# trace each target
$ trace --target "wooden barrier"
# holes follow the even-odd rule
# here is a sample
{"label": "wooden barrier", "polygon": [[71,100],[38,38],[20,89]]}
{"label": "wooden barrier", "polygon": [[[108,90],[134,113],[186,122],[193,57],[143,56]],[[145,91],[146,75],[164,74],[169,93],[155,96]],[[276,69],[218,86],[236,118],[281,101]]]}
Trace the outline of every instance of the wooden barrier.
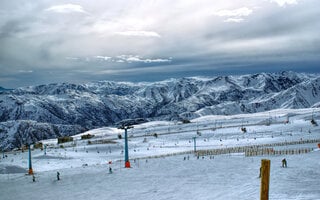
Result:
{"label": "wooden barrier", "polygon": [[265,144],[255,145],[245,146],[235,147],[225,148],[213,149],[197,150],[196,156],[200,156],[217,155],[223,154],[240,153],[244,153],[246,157],[247,156],[251,156],[270,155],[280,155],[297,154],[308,153],[312,151],[313,150],[312,148],[294,149],[275,150],[269,147],[294,145],[299,144],[316,143],[320,141],[320,139],[316,139],[312,140],[304,140],[285,142],[277,143]]}
{"label": "wooden barrier", "polygon": [[270,155],[286,155],[301,154],[308,153],[312,151],[314,149],[310,148],[304,148],[302,149],[286,149],[282,150],[264,149],[256,149],[254,150],[252,149],[245,151],[245,156],[250,157],[248,156],[253,156]]}
{"label": "wooden barrier", "polygon": [[[276,143],[266,144],[255,145],[245,146],[233,147],[225,148],[198,150],[197,151],[195,155],[200,157],[203,156],[219,155],[223,154],[240,153],[244,153],[245,156],[251,156],[274,155],[279,155],[298,154],[302,154],[311,152],[313,150],[312,148],[292,149],[275,150],[269,147],[279,146],[283,146],[299,144],[313,143],[317,143],[320,142],[320,139],[316,139],[314,140],[303,140],[287,142]],[[188,150],[190,151],[186,151],[164,154],[151,156],[141,157],[138,159],[144,159],[161,158],[180,155],[189,154],[194,154],[194,150]]]}

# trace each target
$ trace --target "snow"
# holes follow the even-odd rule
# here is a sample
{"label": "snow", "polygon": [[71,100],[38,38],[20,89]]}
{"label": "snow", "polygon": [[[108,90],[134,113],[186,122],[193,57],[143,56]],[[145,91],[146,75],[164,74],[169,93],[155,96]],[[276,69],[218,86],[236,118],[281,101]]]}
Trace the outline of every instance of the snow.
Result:
{"label": "snow", "polygon": [[[222,116],[209,116],[198,118],[187,124],[178,124],[173,122],[155,121],[137,125],[128,130],[129,144],[129,155],[132,167],[128,169],[124,168],[123,139],[118,139],[118,134],[123,134],[123,130],[110,127],[106,127],[89,131],[75,136],[73,142],[63,143],[64,148],[60,148],[56,140],[47,140],[42,142],[48,146],[45,156],[44,150],[36,149],[32,151],[32,166],[35,173],[36,182],[32,182],[32,176],[25,175],[28,167],[28,152],[15,151],[6,153],[7,157],[0,159],[0,186],[1,200],[29,198],[34,199],[104,199],[210,199],[259,199],[260,189],[259,169],[262,159],[271,159],[271,165],[269,198],[283,200],[320,199],[320,170],[319,150],[316,142],[300,144],[288,144],[295,141],[320,140],[320,127],[311,125],[310,120],[313,115],[319,121],[318,109],[281,109],[262,113]],[[277,144],[281,142],[289,142],[285,145],[271,147],[275,150],[300,149],[313,149],[310,153],[287,155],[270,155],[246,157],[242,152],[210,156],[198,157],[192,153],[194,148],[193,137],[196,137],[197,150],[206,149],[223,149],[233,147],[266,144]],[[89,140],[81,140],[81,135],[89,134],[96,135]],[[281,160],[285,157],[288,163],[288,168],[281,168]],[[57,182],[56,177],[57,170],[61,175],[61,180]],[[246,127],[247,133],[242,133],[240,127]],[[109,166],[113,168],[113,173],[109,174]],[[283,123],[289,118],[289,123]],[[153,133],[158,133],[156,138]]]}
{"label": "snow", "polygon": [[[44,139],[77,134],[89,129],[111,125],[123,120],[141,118],[148,120],[178,120],[185,119],[192,120],[203,115],[231,115],[243,113],[253,113],[282,108],[300,108],[319,107],[320,81],[319,75],[287,72],[279,73],[265,73],[249,75],[225,76],[202,78],[201,77],[172,79],[159,82],[139,83],[110,82],[106,81],[80,84],[58,83],[21,88],[0,92],[0,133],[0,148],[7,150],[20,147],[26,140],[35,142]],[[38,134],[42,129],[51,130],[42,135]],[[16,123],[17,129],[12,125],[8,126],[9,121]]]}

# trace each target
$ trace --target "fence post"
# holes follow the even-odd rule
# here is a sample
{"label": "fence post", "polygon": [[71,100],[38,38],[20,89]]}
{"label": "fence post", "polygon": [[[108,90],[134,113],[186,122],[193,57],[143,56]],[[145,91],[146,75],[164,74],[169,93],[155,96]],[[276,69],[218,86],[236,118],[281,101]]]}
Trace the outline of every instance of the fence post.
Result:
{"label": "fence post", "polygon": [[270,161],[271,160],[263,159],[261,161],[261,181],[260,196],[260,200],[268,200],[269,198],[269,189],[270,171]]}

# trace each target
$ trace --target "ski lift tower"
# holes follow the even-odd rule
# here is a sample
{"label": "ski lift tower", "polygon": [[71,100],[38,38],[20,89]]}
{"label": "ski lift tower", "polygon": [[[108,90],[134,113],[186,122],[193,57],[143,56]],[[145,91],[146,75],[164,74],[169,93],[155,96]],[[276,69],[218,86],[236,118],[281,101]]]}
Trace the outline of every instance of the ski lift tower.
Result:
{"label": "ski lift tower", "polygon": [[122,125],[118,128],[120,129],[124,129],[125,131],[125,168],[129,168],[131,167],[129,159],[128,146],[128,141],[127,130],[133,128],[133,126],[131,125]]}
{"label": "ski lift tower", "polygon": [[28,173],[29,175],[33,175],[33,172],[31,158],[31,144],[29,144],[28,147],[29,161],[29,168]]}

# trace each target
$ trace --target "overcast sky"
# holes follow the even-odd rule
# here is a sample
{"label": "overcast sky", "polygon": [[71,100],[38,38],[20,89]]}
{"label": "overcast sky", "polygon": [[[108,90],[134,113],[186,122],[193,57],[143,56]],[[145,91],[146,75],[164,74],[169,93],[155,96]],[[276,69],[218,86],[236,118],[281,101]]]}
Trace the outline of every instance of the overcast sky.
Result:
{"label": "overcast sky", "polygon": [[0,86],[8,88],[57,82],[67,82],[80,83],[101,80],[130,81],[156,81],[171,78],[190,76],[208,76],[265,72],[273,72],[287,70],[302,72],[320,72],[320,0],[157,0],[77,0],[73,1],[57,0],[34,0],[30,1],[10,0],[0,0]]}

